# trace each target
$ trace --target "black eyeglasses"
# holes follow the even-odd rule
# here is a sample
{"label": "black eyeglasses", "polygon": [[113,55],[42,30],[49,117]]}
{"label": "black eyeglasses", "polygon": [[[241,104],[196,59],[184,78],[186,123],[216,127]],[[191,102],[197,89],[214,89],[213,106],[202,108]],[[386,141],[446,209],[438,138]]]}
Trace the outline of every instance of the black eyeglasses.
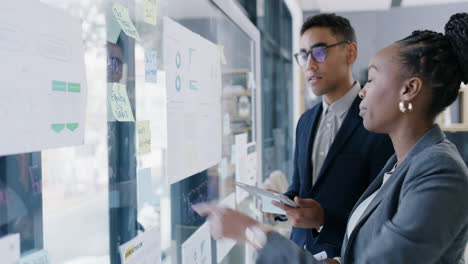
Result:
{"label": "black eyeglasses", "polygon": [[349,44],[352,42],[348,40],[344,40],[344,41],[329,45],[324,45],[312,47],[310,51],[301,50],[301,51],[295,54],[294,55],[297,63],[302,67],[306,66],[310,55],[317,63],[322,63],[326,60],[327,54],[327,49],[336,46],[343,44]]}

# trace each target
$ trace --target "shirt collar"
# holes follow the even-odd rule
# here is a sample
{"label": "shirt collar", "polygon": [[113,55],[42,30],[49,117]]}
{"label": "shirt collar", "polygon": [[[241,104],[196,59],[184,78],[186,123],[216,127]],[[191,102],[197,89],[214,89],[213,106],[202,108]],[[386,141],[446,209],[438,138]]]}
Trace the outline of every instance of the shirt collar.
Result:
{"label": "shirt collar", "polygon": [[344,95],[336,101],[330,105],[325,102],[326,101],[322,99],[322,103],[323,111],[324,115],[329,109],[331,111],[339,117],[343,116],[346,112],[347,113],[359,92],[361,88],[359,82],[355,81],[355,82],[352,88]]}

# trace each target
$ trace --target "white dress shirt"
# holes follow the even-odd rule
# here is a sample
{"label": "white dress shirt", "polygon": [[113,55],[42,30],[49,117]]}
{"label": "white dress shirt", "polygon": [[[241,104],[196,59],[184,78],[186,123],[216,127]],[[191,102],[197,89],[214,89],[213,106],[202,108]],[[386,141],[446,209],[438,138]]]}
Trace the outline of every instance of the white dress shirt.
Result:
{"label": "white dress shirt", "polygon": [[323,99],[322,104],[323,109],[322,113],[314,140],[311,159],[313,170],[312,174],[314,184],[318,177],[324,161],[329,150],[351,106],[358,95],[361,88],[359,83],[356,81],[351,89],[344,95],[332,104],[328,105]]}

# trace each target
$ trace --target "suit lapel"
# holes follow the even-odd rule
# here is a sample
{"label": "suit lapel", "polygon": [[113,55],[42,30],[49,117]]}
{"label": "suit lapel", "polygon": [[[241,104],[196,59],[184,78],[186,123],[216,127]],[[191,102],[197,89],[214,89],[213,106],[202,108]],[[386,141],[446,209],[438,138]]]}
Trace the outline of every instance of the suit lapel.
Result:
{"label": "suit lapel", "polygon": [[351,106],[347,115],[336,136],[329,150],[324,162],[317,179],[313,188],[319,184],[329,166],[330,166],[335,157],[340,153],[344,145],[357,127],[362,121],[358,114],[359,112],[359,105],[361,100],[357,96],[356,98]]}
{"label": "suit lapel", "polygon": [[306,130],[307,136],[306,134],[307,142],[306,140],[307,151],[307,155],[304,157],[306,160],[302,162],[306,164],[305,169],[305,175],[306,175],[305,179],[304,190],[310,190],[312,185],[312,173],[313,169],[311,160],[314,140],[317,129],[318,123],[323,110],[321,102],[312,114],[311,118],[307,124]]}
{"label": "suit lapel", "polygon": [[[345,234],[345,238],[342,246],[342,250],[341,255],[346,259],[354,239],[357,233],[361,226],[364,219],[366,219],[383,198],[383,192],[379,192],[379,193],[373,200],[366,209],[353,230],[348,239],[348,234],[346,230]],[[367,189],[356,203],[354,207],[351,211],[350,217],[359,205],[367,198],[371,195],[378,189],[382,186],[384,174],[392,169],[395,164],[397,160],[395,153],[389,160],[379,174]],[[387,181],[390,181],[395,175]]]}
{"label": "suit lapel", "polygon": [[[436,125],[421,137],[409,153],[403,162],[387,182],[385,187],[373,200],[360,218],[355,228],[349,237],[346,233],[342,246],[341,256],[343,257],[343,263],[347,263],[352,246],[358,232],[370,215],[380,203],[385,196],[385,193],[391,191],[396,187],[392,186],[397,182],[398,178],[403,177],[407,171],[406,167],[410,166],[412,159],[426,148],[439,143],[446,138],[445,134],[441,131],[440,126]],[[364,193],[355,205],[355,206],[351,212],[351,216],[359,204],[360,204],[382,185],[384,173],[390,171],[392,167],[397,161],[396,155],[393,155],[389,160],[379,175]]]}

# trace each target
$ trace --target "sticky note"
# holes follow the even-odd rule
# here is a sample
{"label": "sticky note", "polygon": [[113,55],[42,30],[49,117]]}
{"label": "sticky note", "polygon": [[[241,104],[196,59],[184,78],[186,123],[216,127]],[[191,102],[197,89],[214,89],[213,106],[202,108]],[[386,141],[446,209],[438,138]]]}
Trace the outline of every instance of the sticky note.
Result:
{"label": "sticky note", "polygon": [[225,50],[224,52],[225,48],[224,45],[218,45],[218,47],[220,55],[221,62],[223,65],[227,64],[227,61],[225,55]]}
{"label": "sticky note", "polygon": [[65,124],[52,124],[51,127],[51,129],[55,131],[56,133],[60,133],[65,127]]}
{"label": "sticky note", "polygon": [[126,85],[118,83],[114,83],[111,92],[109,96],[109,100],[111,107],[112,112],[115,119],[121,122],[125,122],[134,121],[134,119],[130,103],[128,97],[126,89]]}
{"label": "sticky note", "polygon": [[145,78],[146,82],[158,83],[157,82],[157,51],[151,50],[145,50]]}
{"label": "sticky note", "polygon": [[55,91],[66,91],[67,84],[65,83],[67,82],[53,80],[52,83],[52,90]]}
{"label": "sticky note", "polygon": [[78,83],[68,83],[68,92],[72,92],[79,93],[81,89],[81,85]]}
{"label": "sticky note", "polygon": [[151,151],[151,140],[150,123],[147,119],[146,121],[138,121],[137,124],[138,144],[138,154],[141,155],[152,152]]}
{"label": "sticky note", "polygon": [[66,124],[67,129],[71,131],[74,131],[78,128],[79,124],[77,123],[70,123]]}
{"label": "sticky note", "polygon": [[152,25],[156,25],[157,23],[157,6],[156,1],[158,0],[144,0],[144,22],[145,22]]}
{"label": "sticky note", "polygon": [[119,3],[114,3],[112,10],[117,21],[126,35],[140,41],[140,37],[138,32],[134,25],[133,24],[129,15],[128,9],[126,7]]}

